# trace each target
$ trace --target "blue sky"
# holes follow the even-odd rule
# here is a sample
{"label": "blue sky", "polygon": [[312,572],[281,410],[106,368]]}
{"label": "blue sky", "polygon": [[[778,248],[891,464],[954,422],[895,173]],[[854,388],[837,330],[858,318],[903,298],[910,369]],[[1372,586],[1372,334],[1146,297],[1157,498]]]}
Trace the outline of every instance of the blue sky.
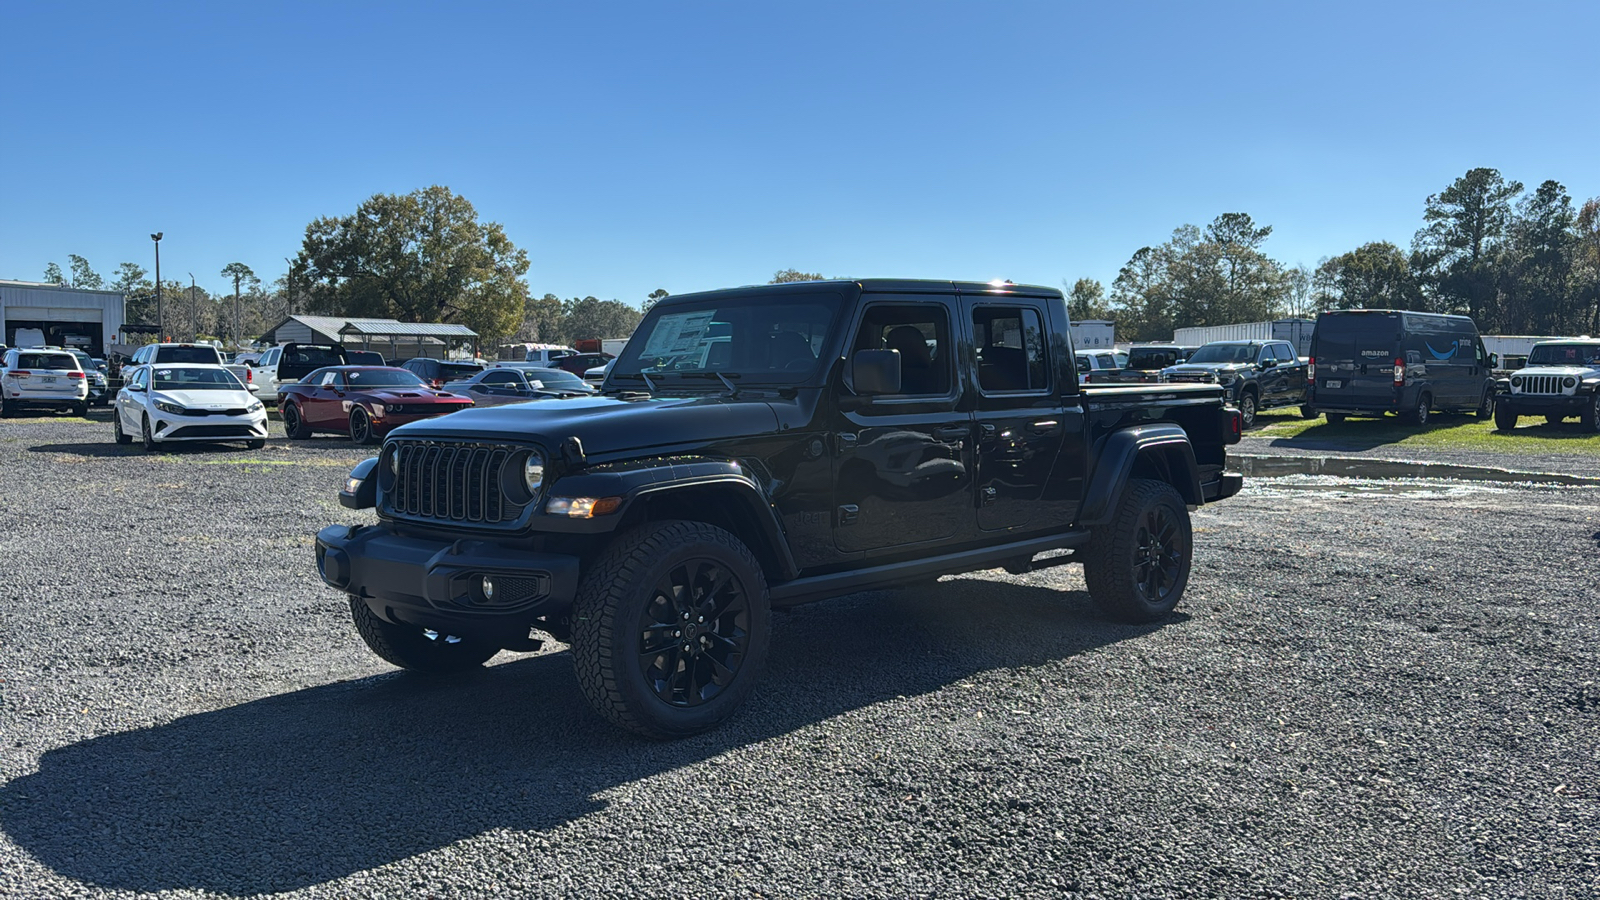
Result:
{"label": "blue sky", "polygon": [[75,251],[106,275],[125,259],[152,268],[150,232],[163,230],[162,273],[224,291],[220,268],[238,259],[269,280],[282,274],[313,217],[348,214],[367,196],[442,184],[465,196],[530,254],[533,293],[640,300],[657,286],[675,293],[756,282],[787,266],[831,275],[1013,280],[1051,285],[1086,275],[1109,283],[1135,249],[1165,240],[1173,228],[1239,210],[1275,228],[1266,250],[1291,266],[1383,239],[1408,247],[1426,198],[1475,165],[1492,167],[1530,187],[1552,177],[1578,200],[1600,195],[1600,72],[1593,61],[1600,3],[858,3],[617,3],[5,4],[0,108],[0,278],[34,279]]}

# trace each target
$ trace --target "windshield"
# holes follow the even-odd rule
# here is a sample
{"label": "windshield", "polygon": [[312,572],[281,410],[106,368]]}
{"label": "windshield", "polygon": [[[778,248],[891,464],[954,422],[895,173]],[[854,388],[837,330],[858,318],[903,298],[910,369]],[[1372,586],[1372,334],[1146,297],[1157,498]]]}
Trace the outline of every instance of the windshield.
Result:
{"label": "windshield", "polygon": [[611,378],[640,380],[641,374],[653,377],[699,374],[785,383],[802,382],[817,368],[818,360],[833,323],[838,301],[835,295],[813,294],[791,300],[729,300],[714,304],[683,304],[651,312],[612,367]]}
{"label": "windshield", "polygon": [[58,370],[75,371],[80,368],[75,357],[64,353],[25,353],[19,354],[16,368],[24,370],[36,369],[43,370]]}
{"label": "windshield", "polygon": [[1600,363],[1600,344],[1588,345],[1572,345],[1538,345],[1533,348],[1527,359],[1528,366],[1582,366]]}
{"label": "windshield", "polygon": [[241,391],[246,389],[228,370],[219,368],[193,368],[171,367],[169,368],[154,368],[153,373],[153,388],[158,391],[165,390],[189,391],[204,390],[221,390]]}
{"label": "windshield", "polygon": [[153,362],[160,363],[187,363],[216,364],[220,362],[220,356],[214,348],[208,347],[163,347],[158,349]]}
{"label": "windshield", "polygon": [[578,376],[566,371],[557,369],[546,369],[535,371],[526,371],[528,380],[540,382],[544,387],[562,390],[588,390],[589,386]]}
{"label": "windshield", "polygon": [[346,372],[347,383],[354,390],[385,387],[398,387],[417,388],[425,386],[420,378],[407,369],[387,368],[354,369]]}
{"label": "windshield", "polygon": [[1258,345],[1246,344],[1219,344],[1206,345],[1197,350],[1187,361],[1191,363],[1234,364],[1248,363],[1255,360],[1258,352]]}
{"label": "windshield", "polygon": [[1135,348],[1129,351],[1127,368],[1139,370],[1152,370],[1164,368],[1182,361],[1182,353],[1176,348]]}

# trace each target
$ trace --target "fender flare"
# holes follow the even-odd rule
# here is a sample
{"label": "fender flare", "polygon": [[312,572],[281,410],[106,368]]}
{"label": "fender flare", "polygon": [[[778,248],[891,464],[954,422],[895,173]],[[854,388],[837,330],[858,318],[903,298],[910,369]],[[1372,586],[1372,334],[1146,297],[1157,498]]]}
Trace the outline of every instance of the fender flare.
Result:
{"label": "fender flare", "polygon": [[561,478],[552,485],[552,493],[559,496],[622,497],[623,503],[616,513],[586,522],[598,527],[581,529],[614,531],[644,503],[666,494],[710,487],[730,492],[739,499],[745,518],[756,527],[759,535],[740,535],[748,543],[758,538],[764,546],[750,548],[774,566],[773,581],[792,579],[799,573],[776,508],[749,469],[736,460],[676,457],[642,465],[635,463],[615,467],[599,466]]}
{"label": "fender flare", "polygon": [[1088,485],[1079,516],[1079,525],[1092,526],[1108,523],[1117,510],[1121,495],[1139,458],[1146,453],[1161,453],[1172,473],[1174,486],[1187,504],[1198,505],[1204,502],[1197,461],[1187,432],[1179,424],[1159,423],[1126,428],[1113,432],[1104,440]]}

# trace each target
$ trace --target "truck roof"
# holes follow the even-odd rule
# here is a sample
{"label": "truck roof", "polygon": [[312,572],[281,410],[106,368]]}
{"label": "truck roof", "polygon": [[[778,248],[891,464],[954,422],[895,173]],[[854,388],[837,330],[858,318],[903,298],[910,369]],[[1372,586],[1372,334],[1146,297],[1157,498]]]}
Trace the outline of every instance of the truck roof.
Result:
{"label": "truck roof", "polygon": [[686,294],[673,295],[663,299],[655,305],[663,307],[719,295],[733,296],[757,293],[801,293],[819,286],[849,287],[863,292],[888,293],[988,294],[1062,298],[1061,290],[1050,287],[1009,283],[949,281],[945,280],[873,278],[869,279],[837,279],[777,284],[748,285]]}

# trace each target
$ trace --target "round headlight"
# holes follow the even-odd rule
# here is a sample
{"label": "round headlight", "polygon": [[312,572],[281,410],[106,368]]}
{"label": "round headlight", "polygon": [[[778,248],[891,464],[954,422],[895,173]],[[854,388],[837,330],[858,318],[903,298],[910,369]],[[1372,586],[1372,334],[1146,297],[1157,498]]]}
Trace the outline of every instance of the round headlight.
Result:
{"label": "round headlight", "polygon": [[1511,378],[1511,382],[1514,387],[1521,387],[1523,380],[1520,376]]}
{"label": "round headlight", "polygon": [[529,452],[524,461],[523,474],[524,483],[530,494],[537,494],[544,480],[545,474],[545,460],[537,450]]}
{"label": "round headlight", "polygon": [[1576,380],[1574,376],[1569,376],[1564,379],[1563,383],[1564,387],[1571,388],[1576,386]]}

